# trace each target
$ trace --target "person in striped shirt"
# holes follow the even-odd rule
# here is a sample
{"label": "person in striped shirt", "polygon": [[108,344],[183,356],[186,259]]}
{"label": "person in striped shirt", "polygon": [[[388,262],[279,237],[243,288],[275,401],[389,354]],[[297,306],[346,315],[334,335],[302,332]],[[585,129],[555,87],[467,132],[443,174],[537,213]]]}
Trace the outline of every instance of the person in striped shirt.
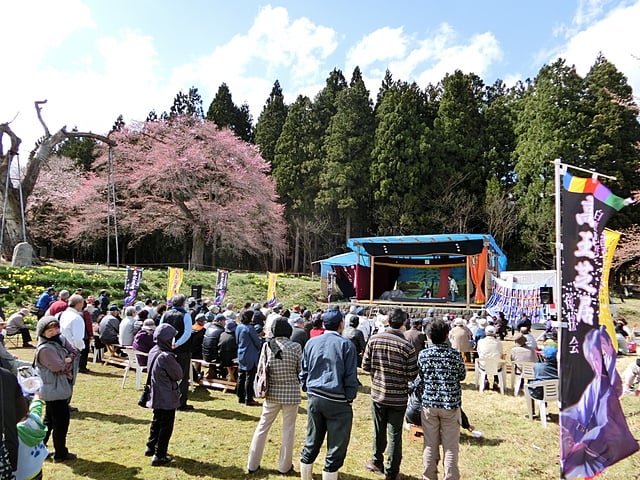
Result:
{"label": "person in striped shirt", "polygon": [[[400,308],[395,308],[389,316],[389,327],[382,332],[372,336],[367,344],[363,358],[362,368],[371,374],[372,415],[374,428],[372,459],[366,462],[365,468],[376,473],[384,473],[387,480],[401,479],[400,466],[402,455],[402,439],[404,418],[408,397],[409,383],[414,380],[418,372],[416,352],[412,343],[405,339],[402,329],[407,317],[406,313]],[[384,463],[384,453],[388,445],[388,453],[386,467]]]}

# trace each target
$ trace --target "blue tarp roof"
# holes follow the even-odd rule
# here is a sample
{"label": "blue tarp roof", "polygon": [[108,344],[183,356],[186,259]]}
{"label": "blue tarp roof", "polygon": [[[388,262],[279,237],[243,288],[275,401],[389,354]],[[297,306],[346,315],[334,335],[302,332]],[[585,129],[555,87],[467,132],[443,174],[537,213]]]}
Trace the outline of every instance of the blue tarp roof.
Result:
{"label": "blue tarp roof", "polygon": [[[442,255],[461,256],[479,253],[483,245],[489,245],[491,250],[498,256],[499,271],[506,271],[507,263],[506,256],[499,247],[492,236],[487,234],[438,234],[436,235],[397,236],[387,236],[352,238],[347,241],[347,247],[360,255],[360,264],[364,266],[363,257],[368,260],[369,255],[380,256],[389,256],[405,258],[422,258],[435,255]],[[348,257],[343,257],[341,261],[347,261]]]}

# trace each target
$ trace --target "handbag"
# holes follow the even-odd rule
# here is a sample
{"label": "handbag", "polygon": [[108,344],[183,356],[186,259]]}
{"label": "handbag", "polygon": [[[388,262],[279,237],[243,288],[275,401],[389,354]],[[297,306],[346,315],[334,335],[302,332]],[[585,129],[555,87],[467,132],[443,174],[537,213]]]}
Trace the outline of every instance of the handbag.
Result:
{"label": "handbag", "polygon": [[[12,480],[15,478],[11,464],[8,450],[6,445],[4,425],[4,415],[3,402],[0,400],[0,423],[2,430],[0,440],[0,480]],[[0,399],[4,398],[2,379],[0,379]]]}
{"label": "handbag", "polygon": [[262,348],[260,358],[258,363],[257,372],[254,381],[254,395],[259,398],[265,398],[268,388],[268,363],[267,350],[269,344],[265,343]]}
{"label": "handbag", "polygon": [[141,408],[147,408],[147,404],[150,399],[151,390],[150,385],[151,381],[152,369],[155,361],[160,354],[159,352],[149,366],[147,374],[147,378],[139,399],[137,403]]}

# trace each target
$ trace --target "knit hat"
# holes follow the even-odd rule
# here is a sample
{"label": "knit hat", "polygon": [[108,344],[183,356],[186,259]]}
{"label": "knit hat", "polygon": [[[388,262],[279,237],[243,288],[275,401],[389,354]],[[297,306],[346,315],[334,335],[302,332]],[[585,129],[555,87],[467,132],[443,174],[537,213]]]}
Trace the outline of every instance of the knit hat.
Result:
{"label": "knit hat", "polygon": [[52,316],[43,316],[38,322],[36,326],[36,333],[38,337],[43,336],[44,333],[47,328],[51,323],[55,323],[59,326],[59,322],[58,319]]}

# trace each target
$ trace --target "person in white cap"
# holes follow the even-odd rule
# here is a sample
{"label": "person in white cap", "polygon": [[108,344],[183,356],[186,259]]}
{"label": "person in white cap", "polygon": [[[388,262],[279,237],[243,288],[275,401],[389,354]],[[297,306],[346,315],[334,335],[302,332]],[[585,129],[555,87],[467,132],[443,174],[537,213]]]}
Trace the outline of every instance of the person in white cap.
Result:
{"label": "person in white cap", "polygon": [[35,348],[30,342],[32,341],[28,326],[26,325],[24,319],[30,314],[29,309],[25,308],[22,308],[9,317],[7,321],[6,331],[7,335],[13,335],[20,333],[22,337],[23,347],[30,348]]}

